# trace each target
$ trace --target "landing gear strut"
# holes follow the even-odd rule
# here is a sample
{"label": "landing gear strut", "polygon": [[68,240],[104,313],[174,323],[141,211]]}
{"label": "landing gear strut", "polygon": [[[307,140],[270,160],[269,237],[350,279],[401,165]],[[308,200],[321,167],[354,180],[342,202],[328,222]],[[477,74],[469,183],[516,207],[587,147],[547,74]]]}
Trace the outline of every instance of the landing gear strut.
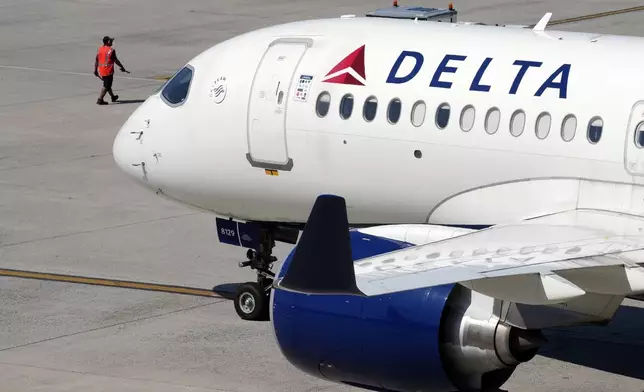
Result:
{"label": "landing gear strut", "polygon": [[258,249],[249,249],[246,253],[248,260],[239,263],[239,267],[249,267],[257,272],[257,282],[246,282],[238,287],[235,297],[235,309],[237,313],[242,319],[249,320],[268,320],[269,316],[270,297],[270,293],[275,275],[271,270],[277,258],[272,255],[272,251],[275,246],[275,233],[273,229],[268,227],[262,227],[260,230],[260,239]]}
{"label": "landing gear strut", "polygon": [[234,298],[234,304],[236,312],[243,320],[269,320],[270,292],[273,287],[273,282],[276,276],[271,270],[277,258],[271,255],[277,241],[295,245],[303,225],[272,222],[240,222],[217,217],[216,222],[219,241],[226,244],[248,248],[246,261],[239,263],[239,267],[249,267],[257,272],[257,282],[245,282],[238,288]]}

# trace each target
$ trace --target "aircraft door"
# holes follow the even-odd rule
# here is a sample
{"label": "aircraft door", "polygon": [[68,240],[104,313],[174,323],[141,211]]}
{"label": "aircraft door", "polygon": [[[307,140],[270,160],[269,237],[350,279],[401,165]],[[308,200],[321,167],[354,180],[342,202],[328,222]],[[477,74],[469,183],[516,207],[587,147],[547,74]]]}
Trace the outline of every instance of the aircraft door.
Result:
{"label": "aircraft door", "polygon": [[308,47],[312,45],[312,40],[304,38],[282,38],[274,41],[270,44],[260,62],[252,84],[249,102],[247,130],[248,134],[248,151],[247,158],[252,166],[270,169],[290,170],[293,164],[288,155],[286,136],[286,117],[287,105],[294,73]]}
{"label": "aircraft door", "polygon": [[625,166],[627,171],[631,174],[640,176],[644,176],[644,101],[639,101],[633,106],[628,124],[625,152]]}

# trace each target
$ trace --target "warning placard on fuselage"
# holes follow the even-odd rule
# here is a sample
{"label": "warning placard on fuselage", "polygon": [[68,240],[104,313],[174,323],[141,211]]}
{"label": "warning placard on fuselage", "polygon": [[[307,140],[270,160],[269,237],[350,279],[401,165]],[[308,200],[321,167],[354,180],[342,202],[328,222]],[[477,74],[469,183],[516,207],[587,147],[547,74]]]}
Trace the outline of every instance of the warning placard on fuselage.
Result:
{"label": "warning placard on fuselage", "polygon": [[310,88],[312,83],[312,76],[308,75],[301,75],[295,90],[294,101],[306,102],[308,97]]}

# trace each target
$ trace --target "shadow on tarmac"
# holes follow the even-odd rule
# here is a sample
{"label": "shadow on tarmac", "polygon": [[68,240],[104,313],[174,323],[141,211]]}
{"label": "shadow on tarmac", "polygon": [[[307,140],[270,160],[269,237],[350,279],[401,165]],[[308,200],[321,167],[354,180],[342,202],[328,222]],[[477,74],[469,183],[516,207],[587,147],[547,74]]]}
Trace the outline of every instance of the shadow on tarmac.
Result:
{"label": "shadow on tarmac", "polygon": [[606,326],[590,326],[561,328],[544,330],[544,334],[549,342],[540,350],[539,355],[554,359],[636,379],[644,380],[644,308],[622,305],[618,310],[612,320]]}

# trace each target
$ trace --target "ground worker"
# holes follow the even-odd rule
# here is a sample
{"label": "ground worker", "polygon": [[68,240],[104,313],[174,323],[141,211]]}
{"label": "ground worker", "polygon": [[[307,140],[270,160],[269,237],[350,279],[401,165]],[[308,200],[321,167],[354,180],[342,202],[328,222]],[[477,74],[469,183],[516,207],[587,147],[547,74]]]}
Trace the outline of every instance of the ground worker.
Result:
{"label": "ground worker", "polygon": [[127,72],[117,57],[114,48],[112,47],[114,38],[107,36],[103,37],[103,46],[99,47],[95,61],[94,74],[103,81],[103,87],[97,102],[98,105],[105,105],[109,104],[104,99],[105,94],[109,92],[112,102],[116,102],[119,97],[113,93],[112,88],[114,69],[114,63],[117,64],[122,72]]}

